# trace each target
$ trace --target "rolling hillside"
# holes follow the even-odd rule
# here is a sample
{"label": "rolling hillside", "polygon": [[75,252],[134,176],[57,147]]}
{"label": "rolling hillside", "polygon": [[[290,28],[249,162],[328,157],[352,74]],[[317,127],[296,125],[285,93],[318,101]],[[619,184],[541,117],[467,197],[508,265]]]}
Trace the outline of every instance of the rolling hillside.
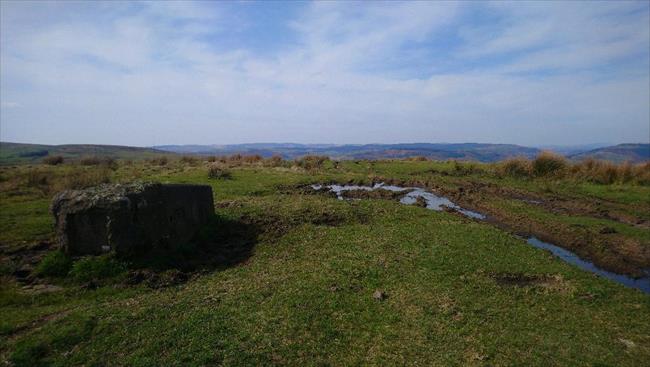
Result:
{"label": "rolling hillside", "polygon": [[108,157],[116,159],[131,159],[135,160],[149,158],[164,155],[168,155],[172,153],[149,148],[134,147],[107,145],[51,145],[29,144],[2,142],[0,144],[0,165],[24,164],[37,163],[47,156],[53,156],[60,155],[69,160],[76,160],[86,156]]}
{"label": "rolling hillside", "polygon": [[178,153],[207,155],[248,154],[259,154],[266,157],[274,155],[279,155],[286,159],[291,159],[309,154],[326,155],[336,159],[382,159],[421,156],[439,160],[455,159],[462,160],[471,160],[483,162],[493,162],[516,156],[533,157],[539,153],[539,149],[507,144],[480,144],[476,143],[446,144],[415,143],[411,144],[379,144],[357,145],[334,145],[268,144],[260,143],[258,144],[219,145],[177,145],[155,146],[156,149]]}
{"label": "rolling hillside", "polygon": [[600,148],[569,156],[570,159],[575,160],[580,160],[588,158],[592,158],[602,160],[607,160],[617,162],[622,162],[629,161],[634,163],[638,163],[650,160],[650,144],[621,144],[619,145]]}

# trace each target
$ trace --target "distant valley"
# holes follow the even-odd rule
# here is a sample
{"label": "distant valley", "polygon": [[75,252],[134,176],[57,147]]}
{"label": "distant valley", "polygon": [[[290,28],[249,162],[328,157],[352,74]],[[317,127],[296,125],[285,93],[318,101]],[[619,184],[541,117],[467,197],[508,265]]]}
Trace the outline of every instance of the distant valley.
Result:
{"label": "distant valley", "polygon": [[[266,157],[277,155],[287,159],[293,159],[307,155],[325,155],[337,160],[386,159],[399,159],[420,156],[435,160],[458,160],[484,162],[494,162],[513,157],[533,158],[544,149],[510,144],[456,143],[458,144],[434,143],[385,144],[348,145],[277,143],[262,143],[223,145],[165,145],[150,147],[136,147],[105,145],[48,145],[1,142],[0,147],[0,165],[19,164],[31,164],[40,162],[45,156],[61,155],[68,160],[74,160],[84,157],[91,156],[138,160],[162,156],[187,155],[230,155],[234,154],[251,155],[257,154]],[[650,144],[622,144],[614,146],[602,147],[594,149],[590,146],[562,147],[547,148],[565,156],[572,160],[580,160],[591,157],[597,159],[621,162],[629,161],[635,163],[650,160]]]}

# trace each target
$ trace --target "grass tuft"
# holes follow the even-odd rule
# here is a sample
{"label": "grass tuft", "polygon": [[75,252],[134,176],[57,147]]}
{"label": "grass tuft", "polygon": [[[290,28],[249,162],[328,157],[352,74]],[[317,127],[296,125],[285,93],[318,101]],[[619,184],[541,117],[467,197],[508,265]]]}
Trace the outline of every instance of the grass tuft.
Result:
{"label": "grass tuft", "polygon": [[544,151],[537,156],[532,162],[532,172],[535,176],[540,177],[556,176],[561,175],[568,166],[568,164],[565,158],[557,154],[548,151]]}
{"label": "grass tuft", "polygon": [[512,158],[502,162],[498,167],[497,170],[501,175],[513,177],[529,177],[532,172],[531,162],[527,159],[520,157],[516,158]]}
{"label": "grass tuft", "polygon": [[71,259],[60,250],[55,251],[51,252],[44,257],[36,268],[35,273],[40,276],[47,277],[65,277],[70,271],[72,264]]}
{"label": "grass tuft", "polygon": [[231,177],[231,172],[227,169],[218,164],[215,163],[210,166],[208,170],[208,178],[213,179],[230,179]]}
{"label": "grass tuft", "polygon": [[103,256],[86,257],[82,258],[74,263],[70,271],[70,275],[77,281],[82,282],[112,278],[122,274],[127,270],[126,265],[116,259],[111,255],[101,255]]}

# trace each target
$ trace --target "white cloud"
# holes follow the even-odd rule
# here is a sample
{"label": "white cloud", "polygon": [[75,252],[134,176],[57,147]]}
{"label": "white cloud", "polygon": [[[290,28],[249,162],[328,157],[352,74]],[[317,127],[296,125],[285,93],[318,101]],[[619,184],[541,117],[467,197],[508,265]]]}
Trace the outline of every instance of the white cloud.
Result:
{"label": "white cloud", "polygon": [[[535,8],[495,4],[504,21],[493,36],[480,33],[485,29],[463,21],[468,4],[415,2],[365,5],[323,2],[311,3],[297,19],[287,20],[299,39],[297,46],[264,56],[243,46],[232,50],[221,47],[220,40],[229,35],[229,15],[215,3],[142,3],[138,6],[117,9],[108,4],[105,16],[69,18],[59,22],[52,18],[61,9],[35,15],[44,19],[39,23],[3,2],[1,69],[3,140],[63,143],[75,142],[147,145],[167,143],[222,143],[252,141],[285,141],[349,143],[419,141],[483,141],[534,144],[635,140],[650,134],[648,104],[650,97],[648,74],[616,69],[606,77],[588,69],[644,53],[638,49],[648,42],[648,25],[640,24],[649,14],[633,17],[634,23],[617,23],[610,15],[629,12],[631,8],[565,9],[542,5]],[[480,64],[465,70],[407,78],[368,65],[381,65],[385,60],[402,56],[404,45],[438,41],[450,28],[458,28],[465,42],[447,55],[456,63],[531,49],[500,65]],[[574,72],[537,76],[517,74],[547,68],[569,69]],[[6,109],[4,100],[31,108]],[[57,124],[60,136],[45,127]],[[22,18],[22,24],[4,20]],[[433,70],[438,59],[431,58]],[[20,26],[30,19],[30,27]]]}

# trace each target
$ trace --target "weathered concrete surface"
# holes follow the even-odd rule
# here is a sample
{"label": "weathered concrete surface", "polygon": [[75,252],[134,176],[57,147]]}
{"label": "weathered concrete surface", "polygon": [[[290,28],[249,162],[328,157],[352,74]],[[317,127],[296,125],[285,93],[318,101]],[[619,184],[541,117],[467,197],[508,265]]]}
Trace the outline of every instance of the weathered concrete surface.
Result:
{"label": "weathered concrete surface", "polygon": [[83,190],[70,190],[59,193],[53,200],[51,209],[56,221],[56,230],[59,243],[66,253],[73,255],[94,255],[112,251],[125,256],[158,247],[174,246],[188,242],[214,213],[212,190],[210,186],[199,185],[142,183],[103,185]]}

